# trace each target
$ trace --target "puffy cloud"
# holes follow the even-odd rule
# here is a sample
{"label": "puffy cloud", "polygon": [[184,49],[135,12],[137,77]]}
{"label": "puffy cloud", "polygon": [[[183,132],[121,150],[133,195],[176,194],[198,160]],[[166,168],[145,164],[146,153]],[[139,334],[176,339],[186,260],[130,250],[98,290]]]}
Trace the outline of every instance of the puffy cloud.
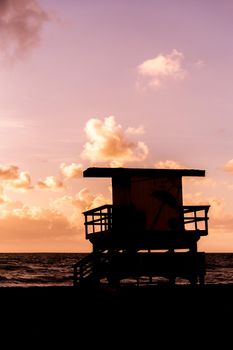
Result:
{"label": "puffy cloud", "polygon": [[146,60],[138,66],[138,71],[139,75],[146,79],[145,81],[148,86],[160,87],[163,80],[168,78],[177,79],[181,80],[184,79],[187,73],[183,68],[182,65],[184,59],[184,55],[180,52],[175,49],[173,49],[171,53],[166,55],[161,54],[151,59]]}
{"label": "puffy cloud", "polygon": [[64,177],[68,179],[71,179],[78,178],[82,177],[83,172],[83,168],[82,164],[71,163],[70,165],[66,165],[65,163],[62,163],[60,166],[61,171]]}
{"label": "puffy cloud", "polygon": [[32,188],[31,183],[31,177],[29,172],[25,171],[19,172],[19,168],[17,166],[13,165],[1,165],[0,168],[0,180],[2,184],[5,188],[15,189],[26,190]]}
{"label": "puffy cloud", "polygon": [[12,61],[25,54],[38,44],[42,28],[44,24],[49,18],[48,14],[43,10],[36,0],[0,0],[0,48],[3,58]]}
{"label": "puffy cloud", "polygon": [[17,179],[19,175],[19,168],[17,166],[13,165],[0,165],[0,180],[8,180]]}
{"label": "puffy cloud", "polygon": [[[77,193],[73,196],[67,196],[67,195],[59,198],[50,203],[51,207],[57,208],[58,209],[62,211],[68,206],[72,206],[72,207],[81,211],[83,211],[87,210],[107,204],[111,204],[111,199],[106,197],[102,194],[97,194],[91,193],[89,189],[87,188],[83,188]],[[109,188],[109,192],[111,192],[110,190]]]}
{"label": "puffy cloud", "polygon": [[82,231],[84,230],[84,217],[83,212],[87,210],[111,203],[110,199],[105,197],[101,194],[95,194],[91,193],[89,189],[83,187],[78,193],[73,196],[64,196],[52,201],[50,204],[50,207],[62,212],[66,216],[67,220],[71,223],[71,225],[76,227]]}
{"label": "puffy cloud", "polygon": [[8,181],[8,187],[16,189],[25,190],[32,188],[31,183],[31,177],[29,173],[30,172],[22,171],[24,172],[20,172],[18,178],[14,179],[10,181]]}
{"label": "puffy cloud", "polygon": [[39,180],[36,187],[40,189],[51,190],[55,191],[60,190],[61,190],[65,187],[64,186],[62,181],[58,179],[53,176],[48,176],[44,179],[46,180]]}
{"label": "puffy cloud", "polygon": [[232,172],[233,174],[233,159],[229,160],[224,166],[224,170],[227,172]]}
{"label": "puffy cloud", "polygon": [[[103,120],[97,119],[90,119],[86,124],[85,130],[88,140],[88,141],[84,146],[83,156],[93,162],[109,162],[111,166],[121,166],[127,162],[137,161],[141,161],[145,159],[148,153],[148,148],[145,143],[141,141],[135,142],[128,139],[127,132],[123,129],[121,125],[116,123],[114,116],[109,116]],[[134,129],[131,129],[131,133]]]}
{"label": "puffy cloud", "polygon": [[73,213],[70,217],[69,219],[73,225],[77,226],[78,227],[83,230],[84,230],[84,217],[83,212],[84,212],[93,208],[97,208],[98,207],[106,204],[110,204],[110,200],[105,198],[102,194],[94,194],[90,192],[88,188],[84,188],[81,190],[72,198],[70,203],[74,209]]}
{"label": "puffy cloud", "polygon": [[88,188],[83,188],[83,189],[79,191],[79,192],[75,197],[72,202],[74,206],[83,211],[98,207],[109,203],[110,202],[109,199],[107,199],[101,194],[96,195],[91,193]]}

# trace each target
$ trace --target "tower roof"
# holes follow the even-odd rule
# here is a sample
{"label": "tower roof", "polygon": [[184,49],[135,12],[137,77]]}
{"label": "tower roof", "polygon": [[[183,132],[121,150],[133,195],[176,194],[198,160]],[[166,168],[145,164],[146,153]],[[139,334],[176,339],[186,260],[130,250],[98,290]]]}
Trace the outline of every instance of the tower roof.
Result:
{"label": "tower roof", "polygon": [[130,177],[134,176],[141,177],[156,177],[167,176],[172,177],[193,176],[197,176],[201,177],[205,176],[205,170],[187,169],[166,169],[144,168],[127,168],[119,167],[121,168],[98,167],[91,167],[84,170],[83,175],[85,177],[98,177],[102,178],[125,177]]}

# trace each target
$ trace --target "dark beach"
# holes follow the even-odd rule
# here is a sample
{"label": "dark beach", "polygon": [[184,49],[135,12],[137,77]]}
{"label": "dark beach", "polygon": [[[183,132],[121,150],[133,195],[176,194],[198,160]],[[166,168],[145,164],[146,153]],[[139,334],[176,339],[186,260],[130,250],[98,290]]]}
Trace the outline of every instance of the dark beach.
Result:
{"label": "dark beach", "polygon": [[62,343],[73,344],[84,341],[86,345],[94,342],[96,346],[104,343],[108,337],[114,345],[127,344],[148,345],[154,340],[172,343],[174,339],[181,340],[187,338],[193,343],[202,337],[202,341],[225,341],[230,335],[233,317],[233,285],[223,285],[206,285],[202,286],[180,285],[170,286],[166,285],[145,287],[125,286],[118,289],[112,289],[107,286],[97,288],[63,287],[34,287],[24,288],[20,287],[0,288],[1,306],[1,328],[2,338],[6,340],[9,345],[15,343],[23,345],[32,344],[44,346],[48,343],[58,345]]}

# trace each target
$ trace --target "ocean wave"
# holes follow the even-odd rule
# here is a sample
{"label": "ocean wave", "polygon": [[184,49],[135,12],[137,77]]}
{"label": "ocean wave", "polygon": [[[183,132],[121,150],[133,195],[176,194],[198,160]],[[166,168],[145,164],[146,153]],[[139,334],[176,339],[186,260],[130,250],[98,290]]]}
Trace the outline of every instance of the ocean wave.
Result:
{"label": "ocean wave", "polygon": [[[24,287],[31,286],[69,286],[73,284],[73,265],[87,254],[65,253],[38,253],[34,254],[30,253],[12,254],[0,254],[0,286],[20,286]],[[233,284],[233,254],[227,253],[220,253],[216,254],[212,253],[206,255],[206,284]],[[154,278],[154,282],[159,284],[167,282],[162,278],[158,277]],[[176,283],[185,284],[188,282],[178,278]]]}

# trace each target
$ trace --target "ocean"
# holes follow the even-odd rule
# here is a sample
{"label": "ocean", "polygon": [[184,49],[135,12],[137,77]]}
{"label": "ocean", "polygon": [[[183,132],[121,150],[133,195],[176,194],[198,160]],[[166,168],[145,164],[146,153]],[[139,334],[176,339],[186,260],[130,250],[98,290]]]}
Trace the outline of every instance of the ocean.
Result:
{"label": "ocean", "polygon": [[[79,260],[87,254],[85,253],[0,253],[0,287],[18,287],[47,286],[73,286],[73,265]],[[233,284],[233,253],[206,253],[206,271],[205,284]],[[176,283],[179,284],[185,284],[189,282],[177,278]],[[161,283],[161,277],[157,279],[158,283]]]}

